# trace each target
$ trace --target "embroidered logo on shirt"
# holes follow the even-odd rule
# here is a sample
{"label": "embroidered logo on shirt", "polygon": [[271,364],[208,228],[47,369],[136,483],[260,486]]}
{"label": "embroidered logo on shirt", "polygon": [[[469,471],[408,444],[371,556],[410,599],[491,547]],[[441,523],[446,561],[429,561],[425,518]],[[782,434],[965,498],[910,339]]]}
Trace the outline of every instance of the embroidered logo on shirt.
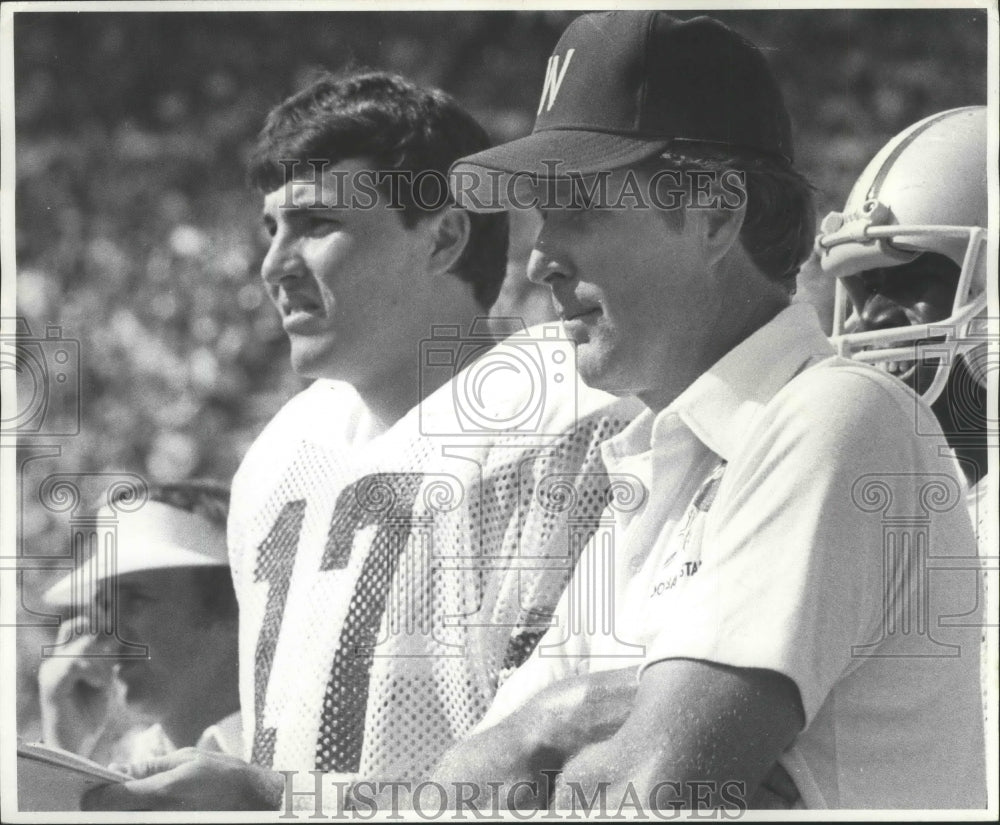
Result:
{"label": "embroidered logo on shirt", "polygon": [[[664,561],[660,569],[670,568],[671,573],[653,585],[649,597],[656,597],[675,587],[682,580],[694,575],[701,566],[700,553],[701,538],[704,528],[705,517],[714,502],[727,465],[725,461],[721,460],[697,489],[681,521],[681,525],[676,534],[675,542],[680,544],[679,549],[670,554]],[[679,554],[689,557],[684,562],[673,563]],[[694,555],[699,558],[690,558],[689,555]]]}
{"label": "embroidered logo on shirt", "polygon": [[686,561],[679,565],[677,571],[668,577],[656,583],[653,587],[650,596],[655,597],[661,595],[665,592],[674,588],[680,580],[694,575],[701,566],[701,561]]}
{"label": "embroidered logo on shirt", "polygon": [[714,502],[716,495],[727,465],[724,460],[718,464],[710,475],[703,483],[696,493],[692,501],[691,507],[696,509],[704,513],[708,512]]}

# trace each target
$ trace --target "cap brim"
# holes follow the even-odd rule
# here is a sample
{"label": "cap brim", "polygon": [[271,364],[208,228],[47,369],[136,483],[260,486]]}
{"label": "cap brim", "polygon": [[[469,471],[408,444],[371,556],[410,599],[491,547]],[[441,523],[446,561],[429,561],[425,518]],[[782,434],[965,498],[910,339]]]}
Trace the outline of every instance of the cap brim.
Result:
{"label": "cap brim", "polygon": [[589,175],[630,165],[660,153],[671,143],[669,139],[644,139],[591,131],[561,129],[541,131],[458,160],[450,169],[450,179],[453,195],[460,206],[475,212],[489,212],[512,208],[525,201],[518,187],[535,185],[538,181]]}
{"label": "cap brim", "polygon": [[152,542],[143,548],[149,553],[143,556],[134,555],[116,559],[114,565],[106,554],[88,560],[79,568],[68,574],[51,586],[41,597],[48,606],[61,607],[92,601],[98,582],[139,572],[194,567],[226,567],[226,563],[192,550],[163,543]]}

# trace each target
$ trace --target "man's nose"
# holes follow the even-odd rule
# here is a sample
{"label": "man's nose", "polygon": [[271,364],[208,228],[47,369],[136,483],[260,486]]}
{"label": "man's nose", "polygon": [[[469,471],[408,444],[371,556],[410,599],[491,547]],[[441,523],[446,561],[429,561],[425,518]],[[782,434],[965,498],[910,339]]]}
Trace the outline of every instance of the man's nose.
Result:
{"label": "man's nose", "polygon": [[526,272],[528,279],[534,283],[554,287],[556,283],[573,277],[574,273],[571,262],[559,245],[553,224],[554,219],[550,219],[543,223],[534,244],[534,247],[529,259]]}
{"label": "man's nose", "polygon": [[300,276],[305,265],[297,245],[293,241],[278,234],[273,239],[261,266],[261,275],[265,283],[270,286],[274,286],[280,283],[284,278]]}
{"label": "man's nose", "polygon": [[876,294],[869,297],[858,314],[858,327],[861,331],[882,329],[909,325],[909,320],[904,311],[898,304],[882,295]]}
{"label": "man's nose", "polygon": [[528,262],[526,271],[527,277],[531,282],[540,285],[548,285],[551,279],[559,276],[559,270],[555,261],[536,249],[532,252]]}

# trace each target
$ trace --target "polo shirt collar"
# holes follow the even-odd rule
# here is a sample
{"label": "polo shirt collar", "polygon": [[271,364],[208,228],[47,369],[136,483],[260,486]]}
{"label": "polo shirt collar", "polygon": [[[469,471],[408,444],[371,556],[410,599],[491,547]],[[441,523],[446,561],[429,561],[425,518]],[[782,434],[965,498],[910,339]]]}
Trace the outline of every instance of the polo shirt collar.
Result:
{"label": "polo shirt collar", "polygon": [[659,423],[671,412],[679,416],[684,423],[707,447],[726,461],[731,461],[744,440],[744,434],[756,416],[795,375],[812,362],[834,355],[835,351],[823,333],[814,309],[809,304],[797,303],[789,306],[718,361],[694,382],[657,417],[652,436],[655,443]]}
{"label": "polo shirt collar", "polygon": [[666,408],[658,414],[646,409],[625,430],[601,445],[607,464],[614,465],[629,456],[649,450],[659,438],[667,438],[676,427],[678,418],[707,447],[726,461],[731,461],[743,441],[743,435],[757,414],[791,378],[811,362],[834,355],[835,351],[823,333],[814,310],[809,304],[797,303],[789,306],[723,357],[697,379]]}

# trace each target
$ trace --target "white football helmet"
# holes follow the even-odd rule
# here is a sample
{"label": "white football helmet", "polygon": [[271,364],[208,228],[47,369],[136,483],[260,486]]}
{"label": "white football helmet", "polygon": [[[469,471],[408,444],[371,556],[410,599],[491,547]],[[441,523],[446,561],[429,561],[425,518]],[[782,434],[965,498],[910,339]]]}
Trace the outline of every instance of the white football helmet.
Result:
{"label": "white football helmet", "polygon": [[[822,272],[837,278],[832,341],[842,355],[885,367],[896,361],[937,361],[936,375],[923,394],[932,403],[946,386],[950,369],[956,358],[985,342],[987,190],[986,135],[986,106],[973,106],[946,111],[927,117],[896,136],[872,159],[850,192],[843,212],[832,212],[825,217],[815,244]],[[857,332],[844,330],[851,306],[842,278],[874,269],[893,267],[912,261],[926,251],[950,257],[961,269],[949,317],[930,324],[901,326]],[[985,360],[985,346],[971,360]]]}

